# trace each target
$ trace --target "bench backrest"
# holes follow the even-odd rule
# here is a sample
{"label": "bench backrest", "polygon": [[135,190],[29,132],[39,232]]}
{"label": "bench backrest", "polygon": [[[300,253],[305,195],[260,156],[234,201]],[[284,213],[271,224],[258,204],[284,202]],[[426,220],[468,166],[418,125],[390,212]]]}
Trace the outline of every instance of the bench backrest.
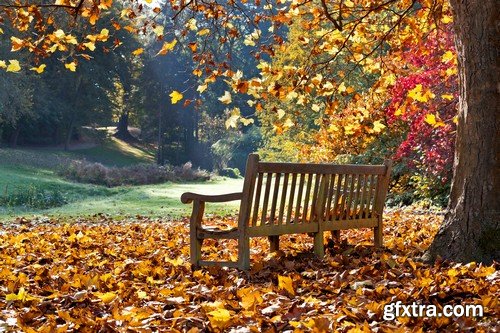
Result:
{"label": "bench backrest", "polygon": [[276,163],[260,162],[257,154],[251,154],[248,159],[239,219],[239,228],[281,228],[300,229],[299,225],[306,226],[306,224],[342,220],[357,220],[378,218],[382,213],[389,180],[390,160],[383,165],[347,165],[325,164],[295,163]]}

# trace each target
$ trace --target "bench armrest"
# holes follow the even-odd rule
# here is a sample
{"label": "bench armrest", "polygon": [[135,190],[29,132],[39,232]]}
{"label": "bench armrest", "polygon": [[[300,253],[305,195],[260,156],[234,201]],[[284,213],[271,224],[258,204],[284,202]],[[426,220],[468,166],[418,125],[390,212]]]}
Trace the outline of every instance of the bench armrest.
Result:
{"label": "bench armrest", "polygon": [[241,200],[243,195],[242,192],[233,193],[220,195],[203,195],[190,192],[184,192],[181,197],[181,202],[185,204],[190,203],[194,200],[198,200],[202,202],[224,202],[237,200]]}

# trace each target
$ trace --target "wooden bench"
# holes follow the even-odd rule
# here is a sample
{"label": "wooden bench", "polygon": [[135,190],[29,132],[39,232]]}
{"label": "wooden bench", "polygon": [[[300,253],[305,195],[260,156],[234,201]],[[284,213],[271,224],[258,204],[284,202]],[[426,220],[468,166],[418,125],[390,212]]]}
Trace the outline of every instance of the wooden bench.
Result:
{"label": "wooden bench", "polygon": [[[249,241],[250,237],[269,237],[271,252],[279,249],[279,236],[286,234],[309,233],[314,235],[314,253],[320,257],[324,255],[323,231],[331,231],[337,238],[341,229],[362,228],[373,228],[375,247],[381,247],[383,242],[382,214],[391,170],[391,162],[387,161],[382,165],[349,165],[294,163],[276,163],[260,162],[258,154],[250,154],[247,160],[245,178],[242,192],[220,195],[202,195],[188,192],[181,195],[182,203],[194,203],[190,223],[190,253],[192,265],[196,267],[203,265],[217,265],[235,267],[244,270],[249,269],[250,265]],[[227,230],[208,229],[201,225],[206,202],[225,202],[235,200],[241,200],[237,227]],[[236,262],[231,261],[219,262],[201,260],[201,247],[204,239],[238,239],[238,258]]]}

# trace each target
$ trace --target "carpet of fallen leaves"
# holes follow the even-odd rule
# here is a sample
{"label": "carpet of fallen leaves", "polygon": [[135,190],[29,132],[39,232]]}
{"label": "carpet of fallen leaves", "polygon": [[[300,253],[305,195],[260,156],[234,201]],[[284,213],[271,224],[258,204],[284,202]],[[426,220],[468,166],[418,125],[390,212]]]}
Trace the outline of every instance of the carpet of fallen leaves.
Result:
{"label": "carpet of fallen leaves", "polygon": [[[187,219],[174,222],[138,217],[117,221],[103,215],[82,219],[57,220],[45,219],[31,220],[21,219],[0,225],[0,331],[51,332],[155,332],[159,331],[188,332],[361,332],[494,331],[499,328],[499,281],[498,264],[489,266],[473,263],[465,265],[443,262],[427,265],[417,260],[432,239],[442,218],[435,214],[417,214],[406,211],[392,211],[385,216],[385,250],[373,250],[370,230],[351,230],[342,232],[342,241],[337,245],[327,238],[327,254],[322,261],[311,255],[312,239],[306,235],[283,236],[279,253],[269,254],[267,239],[252,239],[252,270],[247,272],[217,267],[192,271],[189,261],[189,236]],[[383,305],[398,300],[406,304],[413,302],[443,306],[447,304],[482,304],[485,312],[483,317],[437,318],[416,318],[402,317],[392,321],[383,320]],[[235,258],[235,242],[206,242],[204,256],[209,259]],[[234,218],[212,217],[207,223],[234,224]]]}

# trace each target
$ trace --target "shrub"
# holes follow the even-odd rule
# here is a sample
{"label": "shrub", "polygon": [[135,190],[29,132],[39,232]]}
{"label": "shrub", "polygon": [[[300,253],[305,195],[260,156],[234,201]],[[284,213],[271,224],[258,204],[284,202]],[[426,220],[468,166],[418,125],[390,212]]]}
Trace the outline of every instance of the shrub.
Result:
{"label": "shrub", "polygon": [[240,172],[238,168],[224,168],[219,171],[219,175],[231,178],[240,178],[241,176]]}
{"label": "shrub", "polygon": [[30,184],[28,187],[19,187],[10,192],[7,186],[2,196],[0,196],[0,205],[9,207],[22,206],[28,208],[44,209],[61,206],[67,203],[67,201],[62,192],[56,189],[47,190]]}
{"label": "shrub", "polygon": [[60,175],[74,181],[84,183],[89,183],[111,187],[125,185],[138,185],[155,184],[170,181],[183,181],[206,180],[210,179],[210,173],[204,170],[198,168],[194,169],[189,161],[183,165],[174,167],[170,165],[159,166],[154,164],[139,164],[131,166],[118,168],[119,167],[107,167],[99,163],[92,163],[84,160],[72,161],[67,167],[60,169]]}

